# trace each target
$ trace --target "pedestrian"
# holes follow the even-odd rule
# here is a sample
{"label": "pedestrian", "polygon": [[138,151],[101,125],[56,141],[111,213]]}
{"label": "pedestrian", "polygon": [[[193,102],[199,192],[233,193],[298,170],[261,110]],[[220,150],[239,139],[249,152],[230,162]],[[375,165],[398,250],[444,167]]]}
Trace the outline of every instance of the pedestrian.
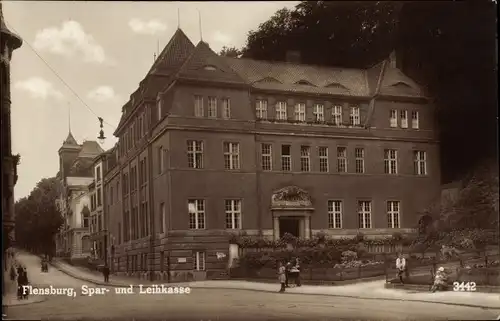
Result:
{"label": "pedestrian", "polygon": [[[22,286],[25,286],[29,284],[29,282],[26,268],[27,267],[23,266],[22,279]],[[28,292],[23,290],[22,294],[22,298],[25,299],[29,298],[28,297]]]}
{"label": "pedestrian", "polygon": [[286,284],[286,268],[282,262],[279,262],[278,269],[278,277],[281,287],[279,291],[280,292],[285,292]]}
{"label": "pedestrian", "polygon": [[16,271],[13,264],[12,266],[11,264],[10,273],[10,277],[11,281],[15,281],[16,277]]}
{"label": "pedestrian", "polygon": [[290,273],[292,266],[292,265],[291,261],[287,261],[285,265],[285,287],[289,288],[289,281],[291,276]]}
{"label": "pedestrian", "polygon": [[104,282],[108,283],[109,282],[109,278],[110,270],[107,264],[105,266],[104,264],[103,270]]}
{"label": "pedestrian", "polygon": [[296,258],[295,267],[297,271],[296,277],[295,280],[296,286],[299,287],[301,286],[301,275],[300,277],[301,269],[299,259],[300,258]]}
{"label": "pedestrian", "polygon": [[23,297],[23,291],[22,287],[23,279],[23,270],[21,266],[22,265],[18,265],[16,271],[17,269],[17,297],[20,301]]}
{"label": "pedestrian", "polygon": [[401,284],[405,284],[404,283],[403,277],[406,269],[406,261],[402,254],[403,253],[399,253],[397,258],[396,261],[397,276],[398,276],[401,283]]}

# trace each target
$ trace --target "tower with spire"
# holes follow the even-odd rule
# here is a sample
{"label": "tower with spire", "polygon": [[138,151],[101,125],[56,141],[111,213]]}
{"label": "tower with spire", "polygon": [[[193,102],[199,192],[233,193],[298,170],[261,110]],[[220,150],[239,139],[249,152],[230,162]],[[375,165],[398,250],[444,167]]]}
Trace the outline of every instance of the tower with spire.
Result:
{"label": "tower with spire", "polygon": [[3,224],[3,246],[4,256],[6,250],[10,245],[14,238],[14,221],[15,217],[14,208],[14,186],[17,181],[17,166],[19,162],[19,156],[12,155],[11,140],[11,110],[10,87],[10,64],[13,51],[22,45],[22,39],[17,35],[7,28],[3,16],[2,1],[0,0],[0,77],[1,95],[0,99],[1,105],[1,149],[2,171],[2,202]]}

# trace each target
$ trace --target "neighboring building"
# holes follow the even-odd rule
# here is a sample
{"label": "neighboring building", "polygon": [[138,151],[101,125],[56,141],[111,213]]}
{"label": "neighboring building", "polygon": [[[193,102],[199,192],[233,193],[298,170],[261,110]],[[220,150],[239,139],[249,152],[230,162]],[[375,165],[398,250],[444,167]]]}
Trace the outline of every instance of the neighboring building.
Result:
{"label": "neighboring building", "polygon": [[76,141],[70,132],[59,151],[60,163],[60,169],[57,177],[61,180],[61,189],[60,198],[57,203],[63,217],[64,223],[57,237],[56,248],[58,255],[68,256],[71,260],[84,259],[91,256],[91,241],[89,233],[91,216],[91,208],[89,185],[94,181],[94,172],[93,161],[96,156],[103,152],[102,148],[94,141],[84,141],[80,146]]}
{"label": "neighboring building", "polygon": [[290,52],[288,63],[219,57],[202,41],[195,47],[179,28],[122,110],[122,117],[115,134],[119,139],[117,150],[118,165],[105,174],[105,199],[112,196],[114,205],[109,208],[110,231],[119,237],[113,254],[120,273],[164,276],[165,272],[173,279],[199,279],[220,277],[227,266],[229,234],[239,233],[277,239],[287,232],[307,239],[322,230],[335,237],[362,233],[373,236],[413,232],[419,218],[417,214],[440,194],[439,148],[434,123],[434,108],[417,85],[397,68],[395,55],[367,70],[298,65],[299,54]]}
{"label": "neighboring building", "polygon": [[1,144],[2,188],[2,199],[1,204],[2,214],[3,254],[6,258],[6,249],[12,245],[11,242],[14,241],[15,216],[14,209],[14,187],[17,181],[17,166],[19,162],[19,155],[12,155],[11,120],[10,72],[10,64],[13,51],[22,45],[22,39],[7,28],[4,22],[2,3],[0,0],[0,89],[1,95],[0,99],[1,109],[1,139],[0,137]]}

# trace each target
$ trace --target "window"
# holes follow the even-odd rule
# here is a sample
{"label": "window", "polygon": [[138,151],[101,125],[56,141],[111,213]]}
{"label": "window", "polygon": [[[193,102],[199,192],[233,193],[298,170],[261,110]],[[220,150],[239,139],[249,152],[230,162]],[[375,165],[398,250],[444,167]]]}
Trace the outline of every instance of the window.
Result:
{"label": "window", "polygon": [[163,203],[160,203],[159,212],[159,216],[160,220],[159,225],[160,223],[159,229],[160,231],[158,232],[162,233],[164,232],[164,228],[165,212],[165,203],[161,202]]}
{"label": "window", "polygon": [[328,154],[328,147],[319,147],[318,151],[319,157],[319,168],[320,172],[327,172],[329,171]]}
{"label": "window", "polygon": [[196,200],[190,200],[188,201],[189,223],[189,228],[192,229],[205,229],[205,200],[198,199]]}
{"label": "window", "polygon": [[164,151],[162,146],[161,146],[159,147],[158,147],[157,151],[158,169],[158,173],[161,174],[164,172]]}
{"label": "window", "polygon": [[304,172],[309,172],[310,170],[310,147],[308,146],[301,146],[301,171]]}
{"label": "window", "polygon": [[262,165],[262,170],[267,171],[271,171],[272,169],[272,148],[271,144],[263,143],[261,146],[261,150],[262,162],[261,167]]}
{"label": "window", "polygon": [[390,110],[390,127],[392,128],[396,128],[397,126],[397,110]]}
{"label": "window", "polygon": [[347,151],[346,147],[338,147],[337,150],[337,169],[339,173],[343,173],[347,172]]}
{"label": "window", "polygon": [[256,103],[256,115],[257,119],[267,119],[267,101],[265,100],[257,100]]}
{"label": "window", "polygon": [[357,107],[351,107],[350,110],[350,123],[352,126],[356,126],[360,125],[360,108],[356,106]]}
{"label": "window", "polygon": [[82,217],[83,227],[85,228],[89,228],[89,212],[87,207],[84,207],[83,211],[82,209]]}
{"label": "window", "polygon": [[400,113],[401,128],[408,128],[408,112],[405,110],[401,110]]}
{"label": "window", "polygon": [[160,97],[157,101],[157,120],[161,120],[162,116],[162,101]]}
{"label": "window", "polygon": [[141,116],[140,119],[139,123],[140,125],[139,124],[140,130],[139,130],[140,132],[140,136],[141,138],[144,137],[145,130],[144,129],[144,116]]}
{"label": "window", "polygon": [[223,145],[224,155],[224,159],[225,169],[235,170],[240,168],[240,163],[239,154],[240,148],[239,143],[235,143],[225,142]]}
{"label": "window", "polygon": [[203,141],[188,140],[187,143],[188,163],[188,167],[191,168],[202,169],[203,167]]}
{"label": "window", "polygon": [[342,201],[334,200],[329,200],[328,203],[328,225],[330,229],[334,229],[332,228],[338,229],[342,228]]}
{"label": "window", "polygon": [[193,270],[198,271],[204,271],[205,269],[205,252],[202,252],[198,251],[193,253]]}
{"label": "window", "polygon": [[321,104],[315,104],[313,107],[313,113],[315,121],[319,122],[323,122],[324,120],[324,106]]}
{"label": "window", "polygon": [[98,166],[96,168],[96,182],[100,182],[101,180],[101,168],[102,167]]}
{"label": "window", "polygon": [[121,223],[118,223],[118,244],[121,244],[122,242],[122,232]]}
{"label": "window", "polygon": [[229,98],[226,98],[222,99],[222,116],[224,119],[228,119],[231,118],[230,100]]}
{"label": "window", "polygon": [[241,229],[241,200],[225,200],[226,225],[227,230],[228,229]]}
{"label": "window", "polygon": [[276,105],[276,119],[279,120],[286,120],[287,118],[287,106],[286,102],[278,102]]}
{"label": "window", "polygon": [[371,228],[371,201],[359,201],[358,204],[358,228]]}
{"label": "window", "polygon": [[355,151],[355,167],[356,173],[364,173],[365,169],[364,168],[364,149],[362,148],[356,148]]}
{"label": "window", "polygon": [[291,146],[289,145],[282,145],[281,148],[281,167],[282,171],[291,171]]}
{"label": "window", "polygon": [[160,253],[160,272],[164,272],[165,262],[165,253],[166,252],[162,251]]}
{"label": "window", "polygon": [[202,96],[195,96],[195,108],[194,113],[195,117],[204,117],[204,113],[203,98]]}
{"label": "window", "polygon": [[337,105],[333,107],[332,112],[332,116],[334,125],[339,126],[342,124],[342,106],[338,105]]}
{"label": "window", "polygon": [[412,111],[412,128],[415,129],[419,129],[419,115],[418,111]]}
{"label": "window", "polygon": [[213,97],[208,97],[208,117],[211,118],[216,118],[217,116],[217,98]]}
{"label": "window", "polygon": [[387,149],[385,150],[384,151],[384,172],[387,174],[397,174],[397,151],[392,149]]}
{"label": "window", "polygon": [[[295,120],[298,121],[304,122],[306,119],[305,108],[305,104],[301,103],[299,103],[295,105]],[[286,119],[286,118],[287,117],[283,118]]]}
{"label": "window", "polygon": [[97,206],[101,206],[102,204],[102,197],[101,192],[102,192],[100,187],[98,188],[97,189]]}
{"label": "window", "polygon": [[414,151],[414,174],[417,175],[427,175],[427,165],[426,167],[427,156],[425,151]]}
{"label": "window", "polygon": [[109,201],[110,205],[113,205],[113,197],[114,193],[112,185],[109,189]]}
{"label": "window", "polygon": [[387,204],[387,210],[388,228],[399,228],[400,226],[399,220],[400,212],[400,202],[398,201],[388,201]]}

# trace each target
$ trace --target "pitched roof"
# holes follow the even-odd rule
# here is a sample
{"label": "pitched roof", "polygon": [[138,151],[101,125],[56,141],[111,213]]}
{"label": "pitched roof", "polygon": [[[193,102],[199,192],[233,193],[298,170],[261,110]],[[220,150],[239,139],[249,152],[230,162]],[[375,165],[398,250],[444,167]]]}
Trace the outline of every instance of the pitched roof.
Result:
{"label": "pitched roof", "polygon": [[0,31],[3,37],[7,38],[7,39],[10,43],[11,44],[13,49],[17,49],[18,48],[22,45],[22,41],[21,37],[14,33],[10,30],[7,27],[4,21],[2,5],[2,3],[0,0]]}
{"label": "pitched roof", "polygon": [[178,69],[189,55],[194,51],[195,47],[193,44],[185,34],[180,28],[178,28],[168,43],[159,55],[148,73],[148,74],[155,73],[167,73],[172,71]]}
{"label": "pitched roof", "polygon": [[186,78],[202,80],[217,81],[240,83],[244,84],[245,82],[238,73],[233,70],[226,62],[227,61],[211,50],[208,44],[202,41],[200,41],[193,52],[185,62],[179,71],[177,76],[181,78]]}
{"label": "pitched roof", "polygon": [[67,176],[78,177],[92,177],[93,175],[93,160],[90,158],[82,157],[78,157],[72,165]]}
{"label": "pitched roof", "polygon": [[425,97],[425,93],[419,86],[419,85],[410,78],[403,74],[403,72],[399,69],[394,67],[390,64],[386,64],[387,66],[383,78],[381,85],[380,92],[382,94],[395,95],[400,96],[404,96]]}
{"label": "pitched roof", "polygon": [[104,152],[104,151],[99,145],[96,141],[86,141],[82,143],[82,148],[79,154],[78,153],[78,158],[92,158],[92,159],[98,155]]}
{"label": "pitched roof", "polygon": [[[260,61],[247,59],[224,57],[229,66],[250,84],[256,88],[265,89],[274,89],[292,92],[302,92],[332,94],[343,94],[353,96],[368,96],[370,92],[368,87],[365,70],[359,69],[337,68],[308,65],[277,62]],[[299,84],[306,82],[312,85]],[[277,81],[268,81],[274,79]]]}
{"label": "pitched roof", "polygon": [[67,137],[63,143],[63,147],[65,145],[78,146],[78,144],[75,139],[71,132],[69,132]]}

